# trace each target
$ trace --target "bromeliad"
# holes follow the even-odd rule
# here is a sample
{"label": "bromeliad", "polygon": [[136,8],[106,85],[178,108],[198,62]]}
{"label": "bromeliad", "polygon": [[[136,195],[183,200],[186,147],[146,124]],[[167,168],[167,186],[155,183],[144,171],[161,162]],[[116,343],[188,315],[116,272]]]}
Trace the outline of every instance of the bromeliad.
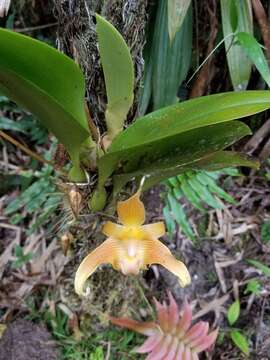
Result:
{"label": "bromeliad", "polygon": [[75,280],[75,290],[78,295],[83,295],[84,285],[89,276],[95,271],[98,266],[104,263],[110,263],[116,270],[120,270],[125,275],[132,274],[137,275],[141,269],[145,269],[147,265],[156,264],[162,265],[178,277],[181,286],[187,286],[191,281],[189,273],[185,265],[181,262],[175,259],[168,248],[157,239],[165,234],[165,227],[163,222],[159,222],[151,224],[143,225],[145,221],[145,210],[144,205],[140,199],[141,189],[137,193],[125,201],[118,202],[117,207],[118,218],[121,225],[109,221],[104,224],[102,232],[109,238],[84,258],[76,273]]}
{"label": "bromeliad", "polygon": [[209,333],[209,324],[204,321],[200,321],[192,326],[192,310],[190,305],[186,301],[183,307],[182,315],[180,317],[178,305],[170,292],[169,296],[170,302],[168,306],[165,302],[162,304],[155,299],[155,303],[158,319],[154,322],[147,322],[143,323],[127,318],[118,318],[110,317],[111,322],[116,325],[133,330],[137,332],[148,336],[147,340],[138,348],[134,351],[138,353],[148,353],[146,360],[199,360],[198,354],[210,348],[215,343],[218,333],[218,328]]}

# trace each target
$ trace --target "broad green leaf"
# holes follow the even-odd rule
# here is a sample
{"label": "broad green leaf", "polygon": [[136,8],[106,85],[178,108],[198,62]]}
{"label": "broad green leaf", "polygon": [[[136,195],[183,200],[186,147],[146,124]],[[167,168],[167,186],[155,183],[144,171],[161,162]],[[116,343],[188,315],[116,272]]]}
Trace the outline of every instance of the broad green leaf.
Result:
{"label": "broad green leaf", "polygon": [[249,355],[249,349],[248,342],[245,336],[242,335],[239,331],[235,330],[234,330],[230,332],[230,334],[231,338],[234,343],[244,354]]}
{"label": "broad green leaf", "polygon": [[[178,101],[177,93],[182,81],[186,78],[191,62],[192,38],[192,7],[190,6],[187,12],[181,27],[175,35],[174,39],[171,43],[170,40],[168,30],[168,22],[167,1],[159,1],[158,4],[155,27],[152,46],[150,56],[154,61],[152,60],[153,71],[152,76],[152,87],[153,109],[159,109],[167,105],[170,105]],[[173,2],[173,0],[169,0],[169,2]]]}
{"label": "broad green leaf", "polygon": [[269,277],[270,277],[270,267],[268,267],[260,262],[259,261],[250,259],[251,260],[247,260],[247,262],[257,268],[261,271],[266,275]]}
{"label": "broad green leaf", "polygon": [[[154,112],[142,117],[117,136],[105,155],[99,159],[99,186],[102,187],[107,179],[118,166],[120,162],[137,158],[137,162],[140,162],[140,157],[146,153],[153,154],[160,153],[162,148],[167,152],[171,151],[175,152],[176,147],[180,145],[178,136],[191,130],[226,122],[265,110],[270,107],[270,91],[246,91],[236,93],[232,92],[213,95],[197,98],[173,105]],[[203,141],[203,136],[205,129],[203,129],[201,143]],[[132,171],[137,166],[134,163]]]}
{"label": "broad green leaf", "polygon": [[193,129],[225,122],[249,116],[270,108],[270,91],[261,91],[251,90],[236,93],[232,92],[223,93],[196,98],[169,106],[148,114],[138,119],[115,139],[109,149],[109,153],[130,149],[151,143],[157,142],[161,139],[167,138]]}
{"label": "broad green leaf", "polygon": [[[145,175],[149,178],[154,177],[161,181],[169,177],[172,169],[176,175],[193,166],[191,164],[205,157],[230,145],[244,136],[249,135],[250,131],[246,125],[238,121],[234,121],[227,124],[223,123],[189,131],[175,136],[168,140],[160,142],[157,151],[150,146],[145,146],[133,153],[127,151],[121,160],[129,168],[135,171],[125,171],[125,166],[122,169],[123,174],[114,176],[120,180],[122,184],[124,178],[126,183],[131,179]],[[146,178],[146,183],[149,181]]]}
{"label": "broad green leaf", "polygon": [[230,10],[229,8],[230,14],[230,22],[233,33],[234,32],[236,31],[238,24],[238,10],[236,4],[236,0],[231,0],[230,3]]}
{"label": "broad green leaf", "polygon": [[174,39],[176,34],[179,30],[180,29],[186,15],[188,9],[191,3],[191,0],[167,0],[168,16],[168,31],[171,44],[172,43]]}
{"label": "broad green leaf", "polygon": [[147,189],[165,179],[174,176],[178,175],[183,172],[191,170],[201,170],[214,171],[223,169],[229,166],[244,166],[253,168],[258,169],[258,161],[249,158],[248,156],[234,152],[228,151],[220,151],[193,162],[182,167],[176,166],[169,169],[166,168],[166,171],[160,171],[159,175],[154,175],[147,178],[144,184],[144,189]]}
{"label": "broad green leaf", "polygon": [[[222,152],[217,152],[211,155],[204,158],[199,161],[192,164],[192,168],[195,170],[203,169],[209,171],[215,171],[223,169],[228,168],[228,166],[243,166],[253,168],[258,170],[260,166],[259,162],[255,159],[254,159],[247,155],[231,151],[220,151]],[[231,176],[236,176],[236,174],[228,174]]]}
{"label": "broad green leaf", "polygon": [[[236,43],[234,37],[229,35],[234,33],[235,31],[248,33],[252,35],[253,29],[252,9],[250,0],[221,0],[221,9],[223,33],[225,40],[225,47],[230,75],[234,90],[239,91],[246,89],[250,78],[252,64],[242,47]],[[237,17],[237,25],[235,20]]]}
{"label": "broad green leaf", "polygon": [[235,302],[231,304],[228,311],[227,316],[229,323],[231,326],[238,320],[240,313],[240,304],[239,300],[236,300]]}
{"label": "broad green leaf", "polygon": [[266,83],[267,83],[268,87],[270,87],[270,72],[268,63],[266,58],[262,50],[260,45],[254,37],[250,34],[243,32],[241,32],[236,34],[236,38],[239,43],[243,48],[249,58],[254,64]]}
{"label": "broad green leaf", "polygon": [[181,205],[174,195],[173,196],[170,192],[168,195],[168,200],[171,210],[176,221],[179,225],[180,226],[180,230],[184,232],[187,236],[193,240],[195,239],[192,229],[186,217],[186,215]]}
{"label": "broad green leaf", "polygon": [[144,71],[143,84],[140,93],[139,103],[139,107],[138,112],[139,116],[143,116],[146,112],[150,101],[152,88],[152,75],[153,63],[153,59],[150,57],[145,60]]}
{"label": "broad green leaf", "polygon": [[127,116],[129,110],[133,102],[134,76],[134,67],[128,46],[118,31],[114,27],[114,26],[100,16],[96,14],[97,25],[96,27],[98,38],[99,49],[105,80],[107,96],[107,106],[105,115],[109,139],[112,140],[118,133],[122,131],[124,122]]}
{"label": "broad green leaf", "polygon": [[23,35],[8,30],[0,29],[0,93],[5,95],[37,116],[40,120],[59,140],[65,146],[71,157],[74,165],[79,166],[79,151],[82,144],[89,137],[89,133],[87,121],[84,109],[84,99],[85,87],[83,75],[81,71],[74,61],[46,44]]}

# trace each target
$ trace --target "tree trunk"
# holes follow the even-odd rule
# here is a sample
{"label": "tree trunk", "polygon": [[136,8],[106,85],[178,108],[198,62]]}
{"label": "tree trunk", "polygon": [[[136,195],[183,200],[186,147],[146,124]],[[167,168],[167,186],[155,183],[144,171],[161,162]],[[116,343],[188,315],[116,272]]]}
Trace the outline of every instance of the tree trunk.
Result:
{"label": "tree trunk", "polygon": [[86,91],[87,101],[89,105],[90,113],[101,134],[106,131],[104,119],[104,115],[106,103],[106,94],[104,80],[102,72],[98,50],[97,39],[95,28],[95,13],[99,13],[114,25],[122,35],[130,48],[135,67],[135,98],[134,105],[129,114],[128,121],[133,121],[137,108],[138,90],[143,71],[143,61],[142,52],[145,41],[145,27],[147,16],[146,10],[148,0],[73,0],[55,0],[56,17],[59,19],[58,38],[58,48],[76,60],[85,74],[86,84]]}

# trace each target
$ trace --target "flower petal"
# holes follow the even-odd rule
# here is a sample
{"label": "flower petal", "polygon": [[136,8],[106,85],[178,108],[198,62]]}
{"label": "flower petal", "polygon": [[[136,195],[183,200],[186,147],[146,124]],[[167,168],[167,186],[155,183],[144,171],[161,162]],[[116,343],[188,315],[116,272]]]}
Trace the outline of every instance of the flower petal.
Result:
{"label": "flower petal", "polygon": [[182,358],[185,348],[183,343],[179,343],[176,356],[175,359],[176,360],[183,360],[183,356]]}
{"label": "flower petal", "polygon": [[143,224],[145,220],[145,210],[144,205],[140,199],[140,190],[131,197],[125,201],[122,201],[118,202],[117,207],[117,211],[119,219],[119,220],[123,225],[128,226],[139,226]]}
{"label": "flower petal", "polygon": [[175,337],[174,337],[171,344],[170,345],[169,350],[168,352],[164,358],[164,360],[174,360],[175,358],[178,345],[178,339]]}
{"label": "flower petal", "polygon": [[185,360],[192,360],[192,356],[191,351],[189,347],[185,347],[185,351],[184,351],[182,359]]}
{"label": "flower petal", "polygon": [[150,336],[140,347],[135,350],[137,354],[138,353],[146,353],[151,352],[162,339],[163,338],[163,334],[159,332],[157,335]]}
{"label": "flower petal", "polygon": [[156,223],[144,225],[142,226],[142,230],[148,232],[151,237],[152,238],[156,239],[162,236],[166,233],[165,226],[163,222],[158,222]]}
{"label": "flower petal", "polygon": [[199,358],[196,352],[192,352],[192,360],[199,360]]}
{"label": "flower petal", "polygon": [[169,348],[170,342],[171,344],[172,339],[171,335],[166,335],[168,336],[164,336],[163,338],[152,351],[147,357],[146,360],[162,360],[167,353]]}
{"label": "flower petal", "polygon": [[179,311],[178,306],[175,300],[170,291],[168,291],[168,294],[170,302],[169,305],[168,310],[171,327],[172,329],[176,329],[175,328],[179,320]]}
{"label": "flower petal", "polygon": [[192,350],[195,351],[198,353],[199,353],[207,349],[213,345],[216,340],[218,333],[218,329],[216,329],[208,335],[202,338],[201,342]]}
{"label": "flower petal", "polygon": [[158,326],[153,322],[144,322],[144,323],[134,320],[127,318],[121,318],[109,317],[110,321],[115,325],[133,330],[137,332],[148,336],[155,335],[155,336],[161,333],[160,332]]}
{"label": "flower petal", "polygon": [[85,257],[79,266],[75,276],[75,280],[74,284],[75,288],[75,292],[79,295],[83,295],[83,289],[85,282],[88,278],[96,269],[100,265],[104,263],[109,263],[113,264],[115,253],[116,246],[116,242],[113,238],[109,238],[93,251]]}
{"label": "flower petal", "polygon": [[201,338],[201,336],[203,336],[207,334],[208,328],[208,323],[204,322],[205,321],[201,321],[191,327],[185,335],[183,340],[189,343],[193,341],[196,341],[197,338]]}
{"label": "flower petal", "polygon": [[201,329],[199,336],[196,337],[190,341],[189,338],[187,341],[189,342],[189,346],[192,348],[196,348],[199,343],[201,343],[202,339],[206,337],[209,329],[209,323],[207,322],[202,322]]}
{"label": "flower petal", "polygon": [[157,312],[158,320],[161,328],[165,333],[169,330],[170,322],[169,324],[168,310],[166,305],[163,305],[154,298],[154,300]]}
{"label": "flower petal", "polygon": [[189,273],[185,265],[180,261],[176,260],[167,247],[158,240],[149,240],[146,242],[145,240],[145,263],[150,265],[153,264],[159,264],[165,267],[171,272],[178,277],[180,285],[183,287],[189,284],[191,280]]}
{"label": "flower petal", "polygon": [[102,230],[103,234],[104,234],[108,237],[119,238],[121,235],[124,229],[123,226],[114,223],[110,221],[108,221],[103,225]]}
{"label": "flower petal", "polygon": [[189,328],[191,324],[192,318],[192,310],[190,305],[185,301],[183,310],[183,314],[177,326],[177,328],[178,336],[180,337],[184,336],[186,332]]}

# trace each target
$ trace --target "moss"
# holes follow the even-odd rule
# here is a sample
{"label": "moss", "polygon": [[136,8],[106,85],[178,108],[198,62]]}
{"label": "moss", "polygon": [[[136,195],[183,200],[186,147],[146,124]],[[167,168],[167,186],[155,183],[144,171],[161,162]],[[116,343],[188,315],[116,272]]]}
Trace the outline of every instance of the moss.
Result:
{"label": "moss", "polygon": [[87,92],[87,97],[91,114],[95,123],[99,128],[102,134],[105,130],[104,115],[106,100],[106,94],[104,80],[99,58],[94,15],[96,12],[100,13],[104,16],[118,29],[125,39],[131,51],[135,66],[136,77],[135,82],[135,98],[134,105],[129,114],[128,118],[128,122],[132,121],[137,109],[137,97],[140,81],[142,77],[143,65],[142,51],[145,40],[145,35],[144,31],[146,22],[146,13],[147,1],[143,0],[121,0],[93,1],[79,0],[75,2],[74,0],[55,0],[56,15],[59,20],[58,37],[58,42],[60,50],[72,57],[79,63],[85,75]]}

